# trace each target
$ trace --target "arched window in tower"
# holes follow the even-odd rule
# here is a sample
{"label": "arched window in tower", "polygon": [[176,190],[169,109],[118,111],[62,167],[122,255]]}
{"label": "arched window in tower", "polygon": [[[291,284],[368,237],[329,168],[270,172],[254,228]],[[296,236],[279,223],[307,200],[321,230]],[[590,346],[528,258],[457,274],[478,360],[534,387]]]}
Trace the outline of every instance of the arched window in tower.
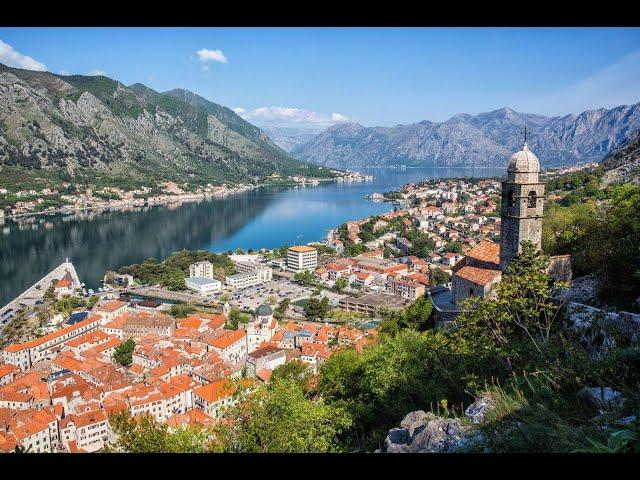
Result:
{"label": "arched window in tower", "polygon": [[528,207],[531,208],[536,208],[537,204],[537,196],[535,191],[530,191],[528,195]]}
{"label": "arched window in tower", "polygon": [[512,190],[509,190],[507,193],[507,199],[506,201],[507,207],[513,207],[514,205],[514,194]]}

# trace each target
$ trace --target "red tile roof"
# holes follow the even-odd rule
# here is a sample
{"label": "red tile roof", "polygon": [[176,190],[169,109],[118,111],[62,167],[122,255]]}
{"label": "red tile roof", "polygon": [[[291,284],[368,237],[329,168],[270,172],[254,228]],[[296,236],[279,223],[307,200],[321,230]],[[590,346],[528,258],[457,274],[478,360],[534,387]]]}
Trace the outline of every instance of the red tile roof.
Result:
{"label": "red tile roof", "polygon": [[500,247],[497,243],[484,239],[483,239],[473,248],[466,252],[466,256],[483,262],[492,263],[499,267],[500,261]]}
{"label": "red tile roof", "polygon": [[488,269],[475,267],[466,265],[455,273],[456,276],[463,278],[475,284],[483,286],[488,284],[495,280],[501,276],[501,271],[496,269]]}

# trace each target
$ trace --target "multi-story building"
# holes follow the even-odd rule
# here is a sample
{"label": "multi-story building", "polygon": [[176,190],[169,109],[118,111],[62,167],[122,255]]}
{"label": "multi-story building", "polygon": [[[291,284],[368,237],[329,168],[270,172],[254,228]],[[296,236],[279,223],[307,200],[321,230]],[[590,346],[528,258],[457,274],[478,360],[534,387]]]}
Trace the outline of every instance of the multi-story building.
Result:
{"label": "multi-story building", "polygon": [[213,266],[211,262],[207,261],[202,261],[189,265],[189,277],[200,277],[213,278]]}
{"label": "multi-story building", "polygon": [[236,388],[231,379],[225,378],[210,383],[197,388],[193,390],[194,406],[206,414],[215,419],[220,418],[223,410],[227,407],[235,403],[234,396]]}
{"label": "multi-story building", "polygon": [[44,360],[49,360],[56,356],[66,342],[72,339],[96,329],[101,325],[102,319],[100,315],[92,315],[86,319],[73,325],[61,329],[26,343],[10,345],[3,350],[4,362],[19,367],[22,371],[26,371],[35,363]]}
{"label": "multi-story building", "polygon": [[412,300],[415,300],[425,294],[425,286],[422,284],[412,280],[407,279],[390,277],[386,285],[386,290],[390,293]]}
{"label": "multi-story building", "polygon": [[366,314],[367,315],[375,315],[379,308],[401,309],[407,303],[405,299],[399,296],[391,295],[373,294],[369,294],[358,298],[348,296],[342,297],[339,301],[339,308],[349,311]]}
{"label": "multi-story building", "polygon": [[239,262],[235,262],[237,273],[226,277],[226,284],[236,289],[241,289],[261,284],[272,280],[273,273],[271,268],[251,262]]}
{"label": "multi-story building", "polygon": [[297,272],[314,270],[317,266],[317,262],[318,258],[317,251],[315,248],[307,246],[295,246],[289,248],[287,254],[287,269]]}
{"label": "multi-story building", "polygon": [[270,345],[267,345],[256,350],[248,354],[246,366],[247,370],[247,376],[256,376],[259,371],[263,369],[272,370],[286,362],[286,354],[284,350]]}
{"label": "multi-story building", "polygon": [[237,330],[235,331],[226,331],[211,342],[212,349],[218,353],[223,361],[234,364],[245,360],[247,352],[246,332],[243,330]]}
{"label": "multi-story building", "polygon": [[161,337],[170,337],[175,330],[175,319],[167,315],[162,314],[133,313],[126,315],[123,327],[123,334],[125,338],[130,338],[137,339],[149,335],[157,335]]}

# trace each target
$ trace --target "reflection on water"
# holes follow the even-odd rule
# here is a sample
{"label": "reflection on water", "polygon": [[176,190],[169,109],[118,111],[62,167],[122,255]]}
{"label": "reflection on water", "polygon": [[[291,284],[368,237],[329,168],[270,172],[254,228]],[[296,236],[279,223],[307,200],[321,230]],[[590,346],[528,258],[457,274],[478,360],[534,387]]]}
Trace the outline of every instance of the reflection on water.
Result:
{"label": "reflection on water", "polygon": [[86,212],[65,216],[44,216],[23,218],[16,222],[5,218],[0,237],[0,305],[4,305],[68,257],[74,264],[82,281],[93,287],[97,286],[107,269],[116,269],[122,265],[138,262],[150,257],[161,259],[174,251],[182,249],[207,249],[218,252],[237,248],[254,249],[323,239],[328,230],[346,221],[390,210],[391,204],[373,202],[363,199],[366,194],[391,190],[407,183],[436,177],[487,176],[500,174],[503,169],[444,169],[431,168],[399,170],[374,169],[367,172],[377,176],[373,182],[322,185],[317,187],[282,187],[257,189],[226,198],[164,206],[138,207],[118,211]]}

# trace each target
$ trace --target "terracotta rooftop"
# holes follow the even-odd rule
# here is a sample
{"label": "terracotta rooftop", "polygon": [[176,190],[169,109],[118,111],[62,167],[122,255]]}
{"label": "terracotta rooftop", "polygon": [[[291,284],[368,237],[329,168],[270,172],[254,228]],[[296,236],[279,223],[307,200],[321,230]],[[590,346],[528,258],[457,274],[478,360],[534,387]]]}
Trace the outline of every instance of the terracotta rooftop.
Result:
{"label": "terracotta rooftop", "polygon": [[315,251],[315,248],[307,246],[292,246],[294,247],[290,247],[289,250],[299,253],[303,253],[308,252]]}
{"label": "terracotta rooftop", "polygon": [[213,403],[216,402],[222,398],[232,396],[235,392],[235,387],[230,379],[227,378],[215,381],[206,385],[204,385],[193,390],[194,395],[201,397],[209,403]]}
{"label": "terracotta rooftop", "polygon": [[499,267],[500,261],[500,245],[494,242],[484,239],[483,239],[473,248],[466,252],[466,256],[483,262],[492,263]]}
{"label": "terracotta rooftop", "polygon": [[225,349],[240,340],[245,337],[246,334],[244,330],[238,330],[234,331],[227,331],[222,335],[214,339],[210,344],[216,348]]}
{"label": "terracotta rooftop", "polygon": [[501,271],[497,269],[488,269],[469,266],[465,266],[457,271],[455,275],[478,285],[484,286],[493,281],[501,275]]}

